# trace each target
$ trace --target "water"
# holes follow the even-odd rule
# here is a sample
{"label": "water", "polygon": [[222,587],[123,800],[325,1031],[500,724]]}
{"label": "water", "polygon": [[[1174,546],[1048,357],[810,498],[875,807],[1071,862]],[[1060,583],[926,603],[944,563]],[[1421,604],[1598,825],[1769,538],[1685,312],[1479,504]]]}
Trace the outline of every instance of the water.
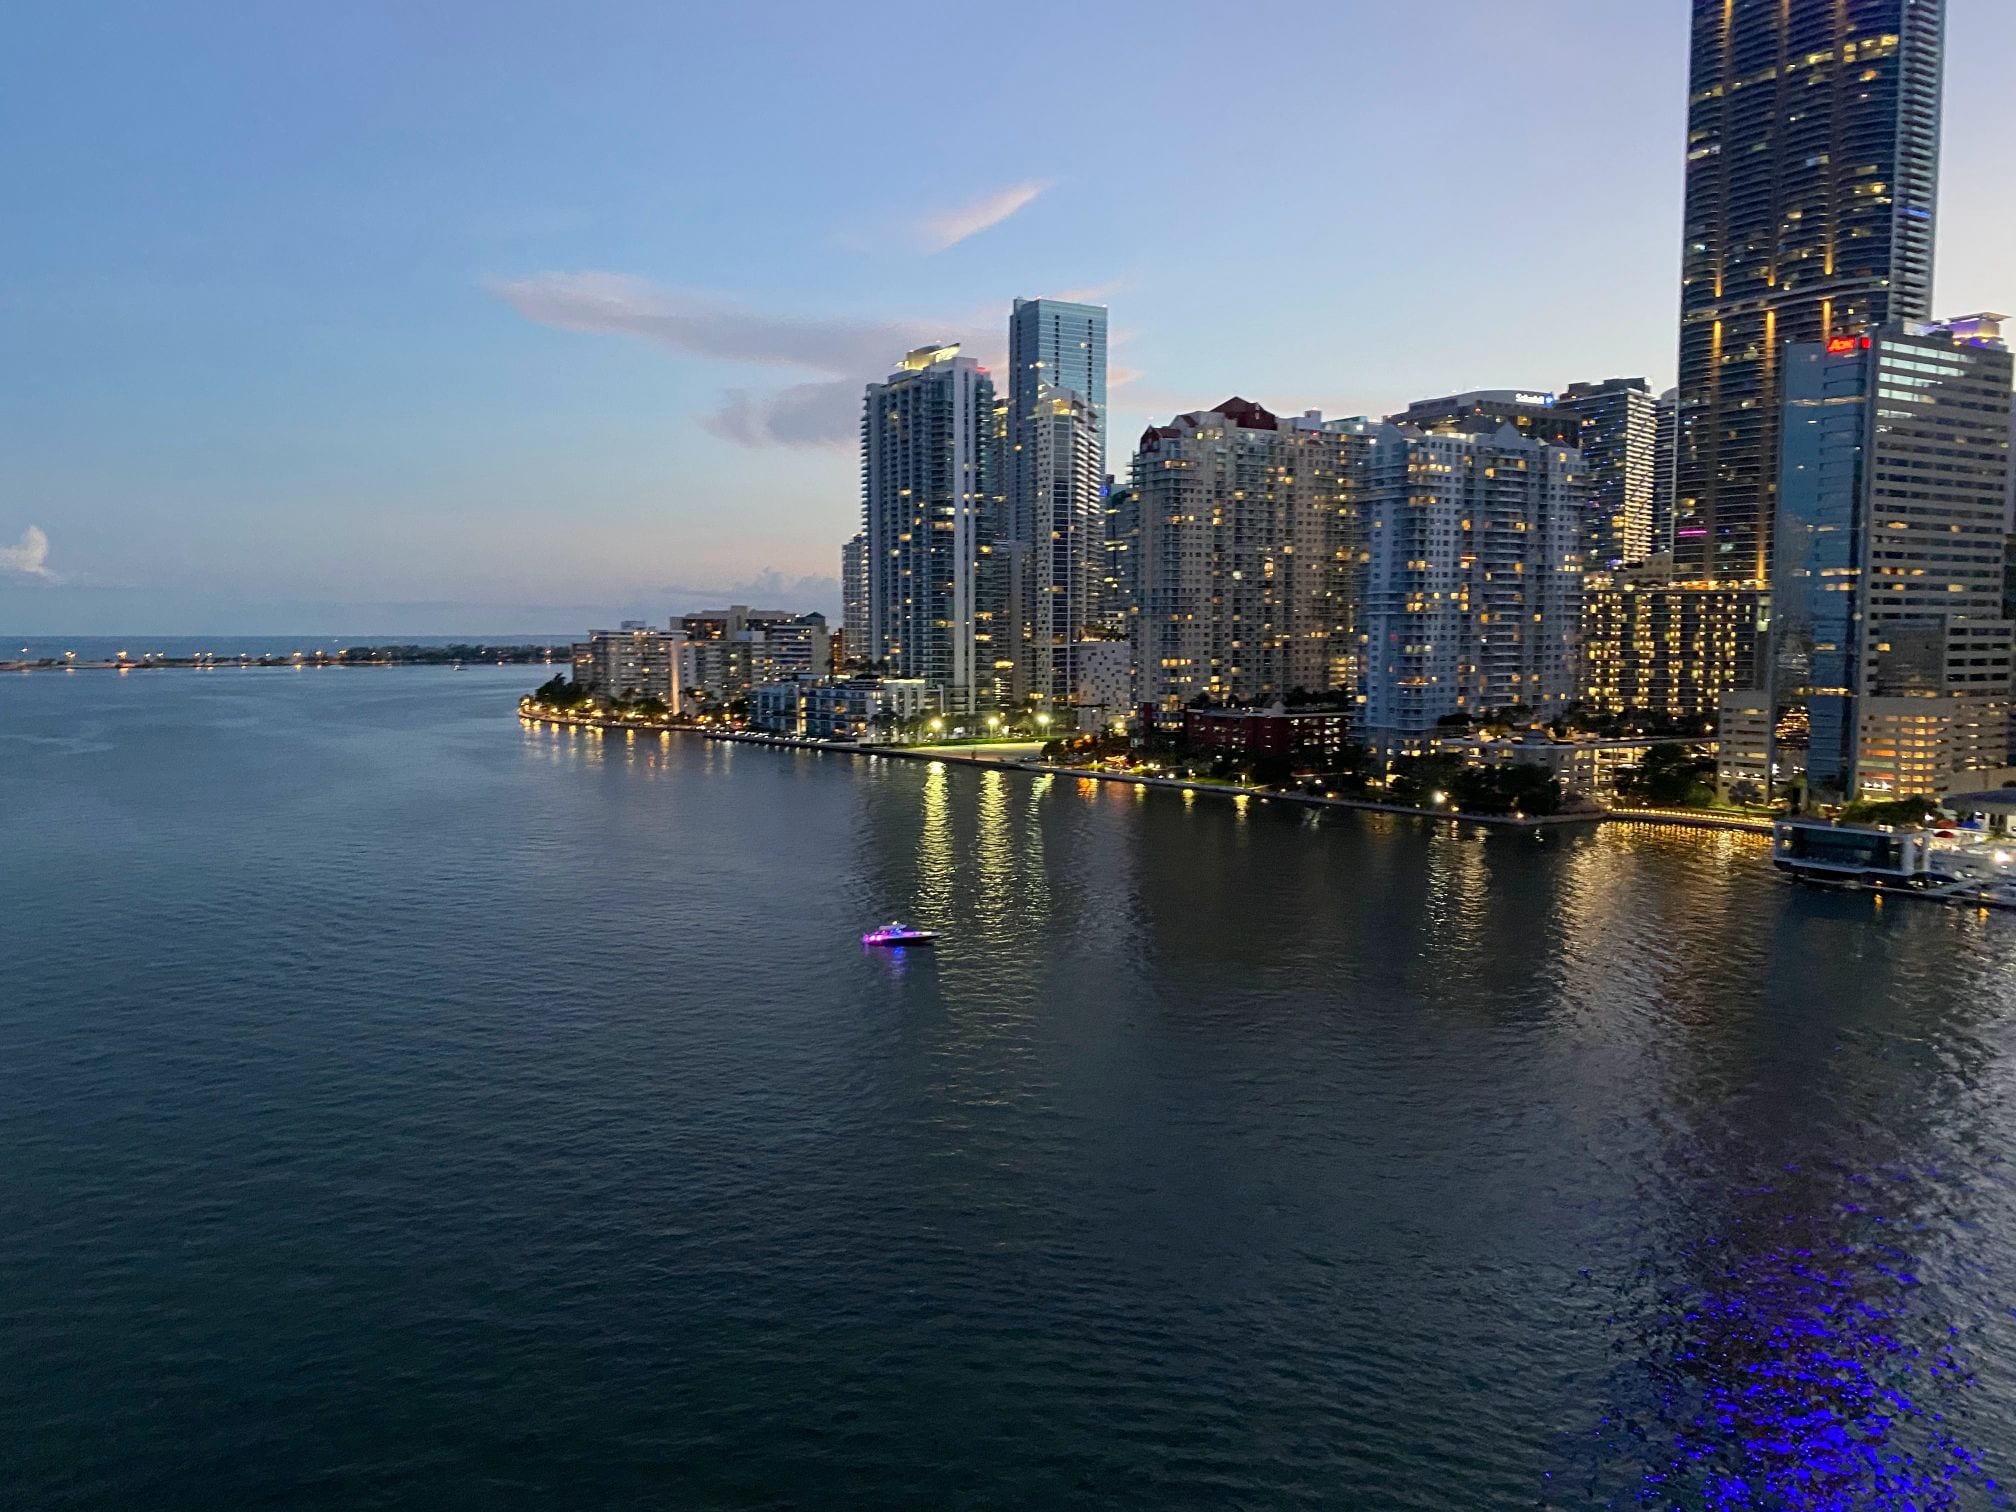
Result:
{"label": "water", "polygon": [[[2016,1463],[2012,921],[1789,889],[1749,838],[1622,830],[1546,843],[1052,780],[669,739],[521,730],[509,708],[536,668],[40,675],[0,683],[0,1500],[31,1507],[1989,1507]],[[938,954],[864,955],[858,931],[895,914],[947,932]]]}
{"label": "water", "polygon": [[567,634],[510,634],[455,636],[399,635],[334,637],[297,634],[238,636],[0,636],[0,661],[61,661],[69,654],[82,663],[113,661],[122,654],[136,661],[148,656],[185,660],[202,654],[220,659],[268,657],[286,659],[298,652],[309,657],[318,650],[327,654],[363,646],[479,644],[498,646],[570,644]]}

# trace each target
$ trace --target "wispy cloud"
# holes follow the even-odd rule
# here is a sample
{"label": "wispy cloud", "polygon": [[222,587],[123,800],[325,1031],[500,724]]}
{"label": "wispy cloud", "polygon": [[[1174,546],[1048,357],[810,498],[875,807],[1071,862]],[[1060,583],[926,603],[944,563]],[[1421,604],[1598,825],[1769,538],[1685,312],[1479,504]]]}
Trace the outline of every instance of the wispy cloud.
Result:
{"label": "wispy cloud", "polygon": [[18,544],[11,547],[0,547],[0,573],[8,573],[52,582],[57,581],[56,575],[48,568],[49,541],[45,532],[37,526],[29,525],[25,530]]}
{"label": "wispy cloud", "polygon": [[918,223],[918,231],[930,252],[943,251],[1005,221],[1026,207],[1050,187],[1050,182],[1031,180],[994,191],[959,207],[925,216]]}
{"label": "wispy cloud", "polygon": [[1123,288],[1124,280],[1111,279],[1102,282],[1058,291],[1052,297],[1061,301],[1092,304],[1103,304],[1109,302],[1113,294]]}
{"label": "wispy cloud", "polygon": [[[964,339],[966,352],[989,366],[1004,361],[1005,312],[995,304],[973,308],[944,319],[897,317],[872,319],[790,315],[753,310],[712,296],[666,289],[636,277],[605,271],[549,272],[492,283],[491,291],[527,320],[560,330],[630,336],[688,357],[794,371],[805,379],[777,389],[727,388],[716,410],[699,418],[704,429],[723,440],[751,448],[848,446],[857,441],[863,386],[886,375],[905,350]],[[1116,387],[1134,380],[1139,374],[1121,369],[1110,380]],[[1073,291],[1073,297],[1097,295],[1111,284]]]}
{"label": "wispy cloud", "polygon": [[493,284],[494,291],[528,320],[563,329],[640,336],[689,355],[831,373],[881,370],[908,347],[943,338],[945,333],[910,321],[793,317],[756,312],[703,296],[670,291],[626,274],[549,272]]}
{"label": "wispy cloud", "polygon": [[737,388],[725,392],[721,408],[701,421],[711,433],[744,446],[810,446],[848,443],[857,436],[861,385],[890,370],[898,356],[914,347],[956,338],[946,327],[902,319],[870,320],[766,314],[698,295],[679,293],[624,274],[592,272],[546,272],[491,285],[500,298],[528,320],[559,329],[634,336],[688,356],[800,371],[817,379],[768,393]]}

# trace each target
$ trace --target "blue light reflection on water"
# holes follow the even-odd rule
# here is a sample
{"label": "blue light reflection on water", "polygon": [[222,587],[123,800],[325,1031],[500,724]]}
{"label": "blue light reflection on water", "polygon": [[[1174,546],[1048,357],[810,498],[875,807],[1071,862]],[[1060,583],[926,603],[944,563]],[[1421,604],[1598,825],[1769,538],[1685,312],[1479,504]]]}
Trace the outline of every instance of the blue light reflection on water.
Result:
{"label": "blue light reflection on water", "polygon": [[1855,1509],[1937,1509],[2012,1505],[1970,1440],[1971,1395],[1981,1385],[1968,1362],[1968,1330],[1941,1315],[1942,1301],[1919,1277],[1910,1225],[1880,1211],[1911,1179],[1895,1171],[1842,1179],[1860,1200],[1840,1202],[1821,1225],[1803,1219],[1795,1169],[1787,1181],[1737,1194],[1746,1219],[1730,1231],[1645,1263],[1614,1300],[1618,1363],[1611,1382],[1610,1407],[1585,1452],[1597,1467],[1590,1484],[1614,1480],[1616,1467],[1638,1465],[1639,1486],[1608,1497],[1607,1506],[1849,1512]]}

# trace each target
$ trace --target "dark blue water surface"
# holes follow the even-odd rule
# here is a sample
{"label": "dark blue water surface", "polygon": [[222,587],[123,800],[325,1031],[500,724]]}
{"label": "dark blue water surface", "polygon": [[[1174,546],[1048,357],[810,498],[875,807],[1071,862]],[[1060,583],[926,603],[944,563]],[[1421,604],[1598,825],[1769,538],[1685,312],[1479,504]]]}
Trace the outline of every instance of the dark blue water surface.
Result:
{"label": "dark blue water surface", "polygon": [[[1622,830],[1545,841],[919,764],[521,728],[511,706],[537,668],[11,675],[0,694],[0,1503],[33,1508],[1393,1507],[1988,1507],[2016,1466],[2015,920],[1790,889],[1750,838]],[[864,955],[859,931],[896,914],[946,931],[937,955]]]}

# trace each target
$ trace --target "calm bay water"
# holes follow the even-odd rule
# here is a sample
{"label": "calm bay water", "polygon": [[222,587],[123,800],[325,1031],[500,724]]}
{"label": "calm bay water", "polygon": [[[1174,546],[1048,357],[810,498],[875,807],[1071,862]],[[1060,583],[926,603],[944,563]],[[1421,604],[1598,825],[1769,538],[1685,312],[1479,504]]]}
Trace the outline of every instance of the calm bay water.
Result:
{"label": "calm bay water", "polygon": [[[2016,921],[1791,890],[1751,839],[1625,830],[1538,842],[1057,781],[705,743],[521,730],[510,707],[537,669],[14,675],[0,694],[0,1503],[39,1507],[1992,1507],[2016,1462]],[[865,956],[858,931],[895,914],[947,931],[937,955]]]}

